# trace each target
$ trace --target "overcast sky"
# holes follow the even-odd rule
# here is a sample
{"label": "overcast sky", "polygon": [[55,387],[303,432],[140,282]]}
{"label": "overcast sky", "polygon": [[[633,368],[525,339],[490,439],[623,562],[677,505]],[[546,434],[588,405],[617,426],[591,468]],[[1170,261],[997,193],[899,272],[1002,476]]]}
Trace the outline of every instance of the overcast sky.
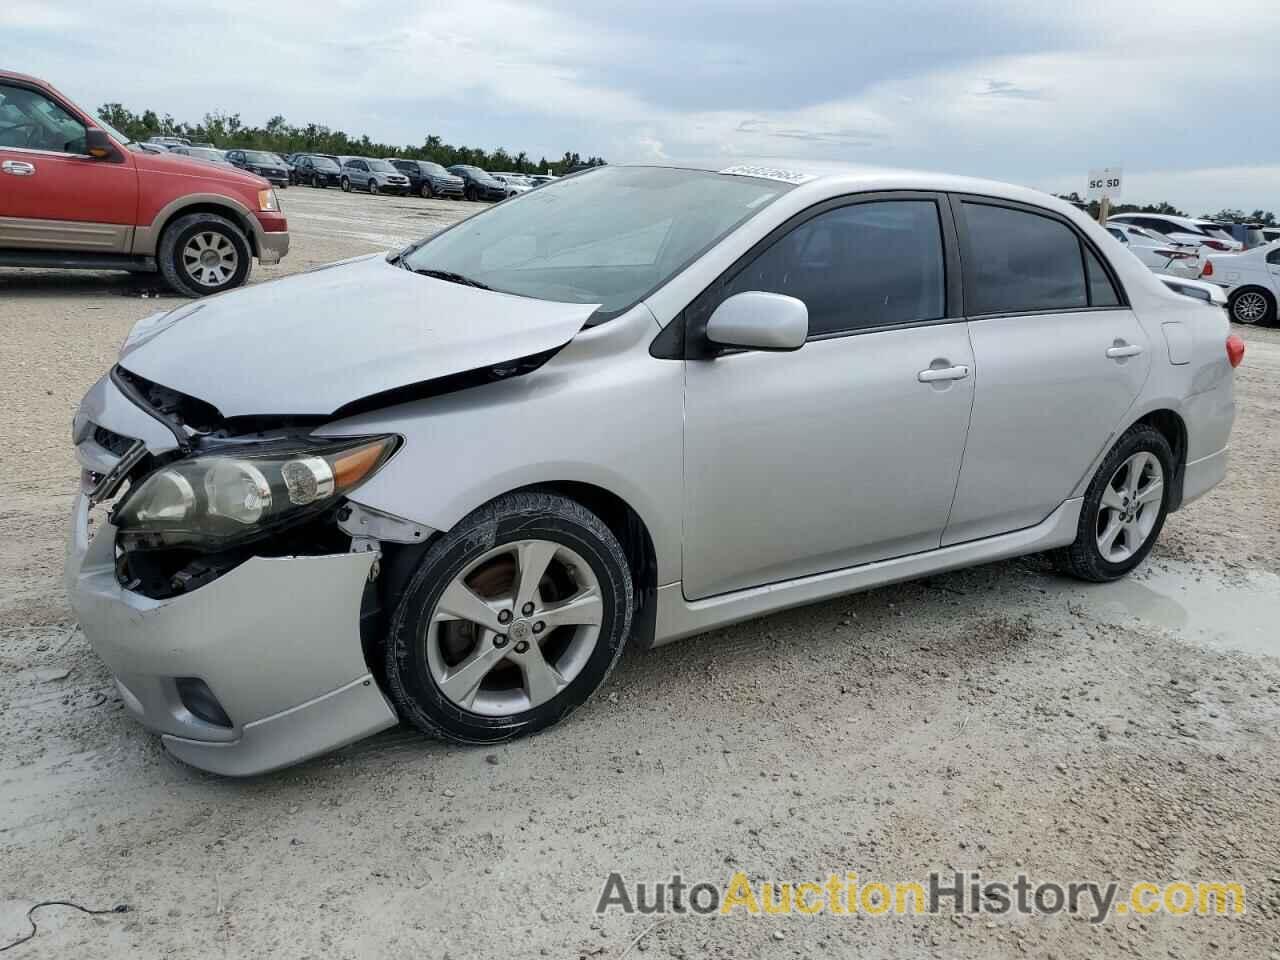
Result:
{"label": "overcast sky", "polygon": [[273,0],[214,4],[153,3],[146,0],[5,0],[0,6],[0,65],[41,76],[87,107],[111,100],[192,120],[219,108],[259,125],[278,112],[294,123],[315,122],[388,141],[419,144],[429,131],[450,142],[557,157],[566,149],[621,160],[817,159],[921,168],[992,177],[1057,191],[1083,190],[1089,167],[1122,164],[1128,201],[1168,200],[1198,215],[1224,206],[1280,208],[1280,0],[1071,0],[898,0],[877,4],[810,0],[659,0],[621,4],[605,0],[455,0],[444,3]]}

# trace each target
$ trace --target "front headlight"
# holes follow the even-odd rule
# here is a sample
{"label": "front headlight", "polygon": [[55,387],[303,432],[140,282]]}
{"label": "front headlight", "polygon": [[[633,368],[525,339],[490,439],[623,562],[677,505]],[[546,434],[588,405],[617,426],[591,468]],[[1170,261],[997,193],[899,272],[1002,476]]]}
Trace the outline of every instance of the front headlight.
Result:
{"label": "front headlight", "polygon": [[386,436],[356,441],[296,442],[270,443],[205,454],[169,464],[147,477],[116,511],[113,520],[129,548],[152,549],[180,546],[211,552],[258,538],[319,513],[373,475],[395,449],[397,437]]}
{"label": "front headlight", "polygon": [[279,202],[274,189],[266,189],[258,191],[259,209],[262,212],[278,212],[280,209]]}

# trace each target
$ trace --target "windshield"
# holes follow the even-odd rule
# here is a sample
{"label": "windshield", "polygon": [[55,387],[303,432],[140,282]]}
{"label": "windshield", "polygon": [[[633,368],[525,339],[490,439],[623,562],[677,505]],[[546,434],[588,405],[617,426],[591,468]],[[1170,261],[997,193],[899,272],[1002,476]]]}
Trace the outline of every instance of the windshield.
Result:
{"label": "windshield", "polygon": [[391,164],[386,161],[377,159],[371,159],[366,161],[369,169],[372,171],[388,173],[394,173],[398,172]]}
{"label": "windshield", "polygon": [[221,152],[215,149],[201,148],[183,148],[183,154],[197,159],[216,162],[222,160],[223,156]]}
{"label": "windshield", "polygon": [[258,164],[277,164],[281,162],[279,158],[269,153],[258,151],[245,151],[244,154],[246,162]]}
{"label": "windshield", "polygon": [[326,157],[314,156],[312,159],[312,164],[315,169],[330,172],[335,172],[339,170],[338,165],[332,160]]}
{"label": "windshield", "polygon": [[600,312],[611,314],[625,310],[672,277],[713,244],[791,188],[784,184],[683,169],[610,166],[572,177],[489,209],[424,242],[405,257],[406,268],[454,273],[497,290],[538,299],[600,304]]}
{"label": "windshield", "polygon": [[436,163],[430,162],[421,162],[420,167],[428,174],[432,176],[444,177],[451,176],[443,167]]}

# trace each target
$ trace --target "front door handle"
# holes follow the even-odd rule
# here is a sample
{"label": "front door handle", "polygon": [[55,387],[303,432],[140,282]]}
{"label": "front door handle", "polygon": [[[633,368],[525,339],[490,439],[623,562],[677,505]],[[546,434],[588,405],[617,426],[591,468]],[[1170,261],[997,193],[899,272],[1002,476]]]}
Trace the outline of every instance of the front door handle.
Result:
{"label": "front door handle", "polygon": [[917,376],[918,381],[922,383],[931,383],[941,381],[960,380],[966,378],[969,374],[969,367],[965,365],[955,365],[950,367],[938,368],[930,368],[919,372]]}
{"label": "front door handle", "polygon": [[31,176],[35,174],[36,170],[35,165],[28,162],[11,160],[7,160],[0,163],[0,171],[6,174],[17,176]]}
{"label": "front door handle", "polygon": [[1122,342],[1117,342],[1117,344],[1111,347],[1106,350],[1106,357],[1113,359],[1121,359],[1140,355],[1143,351],[1143,346],[1136,344],[1126,344]]}

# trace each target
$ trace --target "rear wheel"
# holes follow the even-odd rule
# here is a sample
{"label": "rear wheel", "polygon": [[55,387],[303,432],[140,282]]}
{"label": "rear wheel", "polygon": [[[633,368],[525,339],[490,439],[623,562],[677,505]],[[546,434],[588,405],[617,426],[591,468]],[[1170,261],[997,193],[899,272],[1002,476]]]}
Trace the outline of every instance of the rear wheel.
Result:
{"label": "rear wheel", "polygon": [[343,176],[340,181],[340,187],[342,191],[346,192],[350,192],[351,188],[351,184],[349,178],[345,176]]}
{"label": "rear wheel", "polygon": [[575,501],[551,494],[512,494],[479,509],[430,546],[394,614],[387,651],[386,670],[393,697],[403,716],[425,732],[464,743],[491,743],[539,730],[565,717],[601,685],[618,658],[631,625],[633,586],[623,550],[615,536],[597,517]]}
{"label": "rear wheel", "polygon": [[1173,453],[1165,436],[1151,426],[1138,423],[1124,434],[1103,461],[1085,495],[1075,542],[1054,554],[1059,568],[1087,581],[1104,582],[1124,577],[1144,560],[1158,538],[1167,514],[1170,486],[1175,467]]}
{"label": "rear wheel", "polygon": [[1255,288],[1247,288],[1235,292],[1230,296],[1229,307],[1232,319],[1243,324],[1271,325],[1276,322],[1277,308],[1275,299],[1263,290]]}
{"label": "rear wheel", "polygon": [[166,228],[160,243],[157,257],[162,274],[171,288],[186,296],[197,297],[221,292],[244,284],[251,269],[251,249],[243,231],[228,218],[208,213],[195,213],[180,218]]}

